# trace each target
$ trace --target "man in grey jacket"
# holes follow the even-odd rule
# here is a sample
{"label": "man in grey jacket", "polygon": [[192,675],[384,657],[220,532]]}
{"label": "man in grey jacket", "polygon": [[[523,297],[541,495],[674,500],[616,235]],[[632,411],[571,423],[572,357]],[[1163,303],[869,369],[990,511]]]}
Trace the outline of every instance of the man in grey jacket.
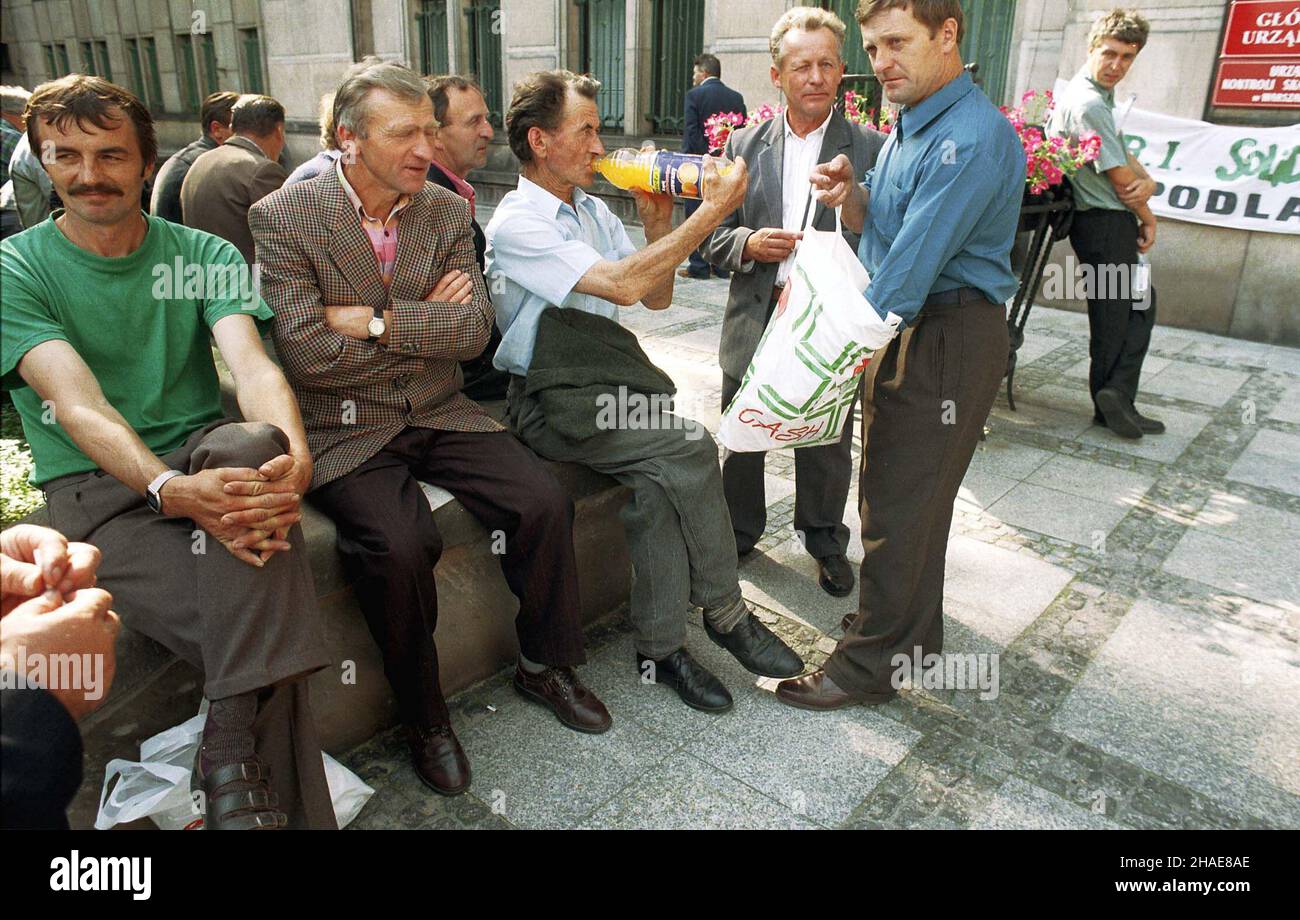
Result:
{"label": "man in grey jacket", "polygon": [[[816,229],[834,230],[835,215],[811,201],[808,177],[814,167],[844,153],[860,176],[874,166],[885,136],[869,128],[848,122],[834,107],[845,67],[841,53],[846,26],[834,13],[811,7],[794,7],[777,21],[770,38],[772,82],[787,102],[784,116],[733,133],[724,152],[727,158],[742,157],[752,165],[746,201],[707,238],[701,248],[707,262],[732,272],[719,356],[723,374],[722,401],[724,410],[734,397],[788,277],[806,214]],[[820,586],[834,597],[848,596],[854,588],[854,575],[846,556],[849,532],[842,522],[852,473],[852,424],[850,420],[837,444],[795,449],[796,503],[793,523],[808,552],[818,561]],[[765,530],[764,453],[728,453],[723,464],[723,482],[740,556],[749,553]],[[856,252],[858,236],[845,231],[845,238]]]}
{"label": "man in grey jacket", "polygon": [[240,94],[223,91],[207,95],[202,104],[200,118],[202,136],[178,151],[165,161],[155,176],[151,194],[150,213],[179,224],[183,223],[180,198],[182,185],[191,166],[203,153],[217,148],[231,136],[231,111]]}

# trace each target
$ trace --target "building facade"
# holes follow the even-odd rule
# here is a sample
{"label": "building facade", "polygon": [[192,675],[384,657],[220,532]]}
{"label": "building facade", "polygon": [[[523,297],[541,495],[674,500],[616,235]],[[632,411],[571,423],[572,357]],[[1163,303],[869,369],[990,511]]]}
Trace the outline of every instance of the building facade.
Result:
{"label": "building facade", "polygon": [[[725,82],[744,94],[749,106],[780,101],[769,77],[768,33],[791,0],[213,0],[7,0],[0,9],[0,80],[29,86],[72,71],[96,72],[132,87],[158,117],[160,148],[169,153],[195,137],[199,99],[217,89],[270,93],[285,105],[289,121],[289,158],[300,162],[318,150],[318,104],[351,62],[367,54],[405,61],[425,73],[460,72],[478,75],[499,128],[513,83],[532,70],[561,67],[594,73],[604,84],[598,103],[607,146],[638,145],[647,138],[671,147],[682,131],[682,97],[690,85],[691,61],[702,50],[719,56]],[[1300,238],[1165,219],[1152,258],[1164,323],[1260,340],[1300,344],[1300,309],[1293,279],[1300,276]],[[968,23],[962,57],[978,64],[977,79],[995,103],[1010,104],[1028,89],[1045,89],[1073,75],[1085,61],[1090,23],[1117,0],[962,0]],[[1139,107],[1171,115],[1223,123],[1281,125],[1300,121],[1295,111],[1226,110],[1210,106],[1210,90],[1225,29],[1228,0],[1145,0],[1136,4],[1152,23],[1151,40],[1119,92],[1137,94]],[[847,22],[846,61],[856,89],[875,90],[853,13],[857,0],[818,0]],[[499,133],[487,168],[473,177],[486,204],[513,187],[517,165]],[[627,217],[634,213],[627,197],[606,188],[612,203]],[[1063,242],[1053,257],[1060,264],[1070,253]],[[1080,301],[1055,301],[1080,310]]]}

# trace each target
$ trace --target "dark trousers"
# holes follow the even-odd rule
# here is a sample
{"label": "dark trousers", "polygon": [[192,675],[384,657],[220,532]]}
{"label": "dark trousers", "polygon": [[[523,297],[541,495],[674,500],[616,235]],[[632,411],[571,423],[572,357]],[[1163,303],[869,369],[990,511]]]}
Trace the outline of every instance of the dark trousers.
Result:
{"label": "dark trousers", "polygon": [[438,658],[433,636],[437,623],[438,603],[433,570],[442,553],[442,541],[419,480],[442,487],[454,495],[486,529],[505,534],[501,565],[508,585],[520,602],[516,625],[522,654],[533,662],[563,667],[585,661],[575,556],[572,541],[573,503],[543,464],[508,432],[456,432],[411,427],[404,430],[378,453],[355,470],[312,491],[308,499],[336,522],[338,547],[371,632],[382,652],[386,672],[405,723],[423,728],[450,723],[438,678]]}
{"label": "dark trousers", "polygon": [[926,305],[915,323],[874,356],[865,374],[863,398],[863,460],[860,489],[864,559],[861,569],[858,616],[824,667],[832,680],[843,689],[875,693],[892,690],[893,656],[906,653],[910,662],[915,645],[926,655],[943,651],[943,592],[947,544],[954,503],[1005,370],[1008,341],[1005,307],[976,297],[959,305]]}
{"label": "dark trousers", "polygon": [[[689,270],[695,274],[707,274],[711,272],[711,267],[704,259],[701,254],[701,250],[697,248],[689,254]],[[703,202],[698,199],[683,199],[684,218],[690,218]]]}
{"label": "dark trousers", "polygon": [[[270,786],[292,827],[336,828],[308,691],[307,675],[329,664],[322,642],[313,581],[301,528],[297,524],[288,532],[293,551],[275,553],[260,570],[235,558],[215,539],[186,519],[159,516],[147,507],[144,498],[104,472],[65,476],[44,485],[51,525],[72,540],[90,543],[101,549],[98,583],[114,596],[114,606],[124,623],[168,647],[204,673],[204,695],[213,700],[260,690],[253,730],[256,752],[270,767]],[[189,472],[226,467],[255,468],[288,449],[288,438],[274,425],[222,420],[193,433],[182,447],[160,458],[171,468]]]}
{"label": "dark trousers", "polygon": [[[1108,387],[1118,390],[1132,403],[1136,398],[1142,366],[1148,350],[1156,313],[1156,292],[1152,285],[1149,309],[1133,310],[1133,300],[1126,290],[1095,290],[1108,296],[1087,299],[1090,328],[1090,357],[1089,388],[1094,400],[1099,390]],[[1076,213],[1070,235],[1070,241],[1081,264],[1093,266],[1095,283],[1101,288],[1101,280],[1109,274],[1112,266],[1136,266],[1138,259],[1137,241],[1138,227],[1134,215],[1127,210],[1092,209]]]}
{"label": "dark trousers", "polygon": [[[850,530],[842,523],[852,475],[853,416],[859,402],[860,388],[849,411],[840,442],[814,447],[795,448],[795,496],[794,529],[801,534],[806,550],[815,558],[846,554]],[[761,538],[766,528],[765,452],[727,452],[722,467],[724,493],[730,513],[738,551],[748,553]],[[722,407],[724,412],[740,388],[740,381],[724,374],[722,388]]]}

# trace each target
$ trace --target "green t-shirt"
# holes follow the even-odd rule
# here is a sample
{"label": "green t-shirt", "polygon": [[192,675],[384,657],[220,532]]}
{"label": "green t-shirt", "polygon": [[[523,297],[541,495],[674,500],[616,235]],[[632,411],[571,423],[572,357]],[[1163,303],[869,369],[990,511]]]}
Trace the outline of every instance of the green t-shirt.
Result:
{"label": "green t-shirt", "polygon": [[63,475],[94,470],[99,466],[79,449],[58,423],[58,405],[46,406],[16,371],[21,358],[36,345],[52,340],[68,341],[92,370],[105,396],[157,456],[180,447],[191,433],[222,416],[219,383],[209,341],[209,328],[226,316],[243,313],[265,322],[273,315],[257,292],[256,279],[235,246],[213,235],[146,215],[148,229],[140,248],[123,258],[105,258],[83,250],[68,240],[55,224],[58,210],[49,219],[0,243],[0,385],[11,392],[35,461],[32,482],[37,485]]}
{"label": "green t-shirt", "polygon": [[1127,164],[1127,149],[1114,121],[1114,93],[1092,80],[1086,65],[1069,83],[1067,87],[1057,99],[1047,125],[1047,135],[1063,136],[1076,141],[1085,134],[1096,133],[1101,137],[1099,159],[1082,167],[1071,180],[1074,188],[1076,207],[1080,210],[1100,209],[1128,210],[1119,199],[1106,173],[1110,169]]}

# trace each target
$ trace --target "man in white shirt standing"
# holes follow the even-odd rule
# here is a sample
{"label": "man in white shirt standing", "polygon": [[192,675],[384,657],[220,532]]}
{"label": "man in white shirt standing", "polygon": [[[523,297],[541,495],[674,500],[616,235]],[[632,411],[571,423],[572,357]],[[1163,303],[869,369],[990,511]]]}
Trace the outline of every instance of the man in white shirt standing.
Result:
{"label": "man in white shirt standing", "polygon": [[[885,136],[869,128],[848,122],[834,107],[845,68],[841,52],[846,26],[833,12],[810,7],[794,7],[777,20],[770,37],[772,84],[782,92],[786,107],[783,117],[735,132],[728,141],[725,157],[740,156],[753,165],[748,193],[742,207],[726,218],[701,247],[706,261],[733,274],[723,325],[719,359],[723,373],[722,402],[724,410],[734,397],[788,277],[805,218],[819,230],[834,230],[834,214],[811,200],[809,177],[815,167],[843,153],[860,177],[874,166]],[[846,597],[854,588],[853,570],[846,557],[849,531],[842,522],[853,470],[851,457],[853,424],[848,423],[838,444],[795,449],[796,500],[794,526],[809,553],[817,560],[820,586],[834,597]],[[723,485],[741,558],[762,538],[766,523],[763,453],[729,453],[723,463]],[[859,236],[845,231],[845,238],[856,252]]]}

